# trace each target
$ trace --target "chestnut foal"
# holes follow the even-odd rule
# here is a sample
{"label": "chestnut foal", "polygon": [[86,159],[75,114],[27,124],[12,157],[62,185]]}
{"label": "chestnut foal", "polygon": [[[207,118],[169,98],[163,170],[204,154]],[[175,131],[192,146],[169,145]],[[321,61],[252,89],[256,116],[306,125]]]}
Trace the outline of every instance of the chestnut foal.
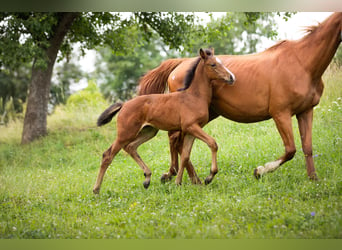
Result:
{"label": "chestnut foal", "polygon": [[[137,153],[137,148],[143,143],[154,137],[160,129],[168,131],[181,131],[184,135],[184,142],[181,154],[181,162],[176,181],[177,185],[181,184],[184,167],[188,163],[194,139],[197,138],[205,142],[209,147],[212,153],[212,162],[210,174],[205,180],[206,184],[210,183],[218,171],[217,164],[217,145],[214,139],[205,133],[201,128],[208,123],[209,117],[209,113],[208,109],[212,98],[212,91],[211,80],[221,80],[222,84],[233,84],[235,77],[222,63],[218,58],[214,56],[214,51],[208,49],[204,50],[200,49],[199,53],[200,55],[189,70],[185,79],[184,88],[176,92],[167,94],[154,94],[137,97],[122,104],[118,103],[112,105],[103,112],[98,119],[97,125],[101,126],[111,121],[115,114],[119,112],[117,119],[117,138],[107,151],[104,152],[101,165],[93,191],[96,195],[99,193],[105,172],[115,156],[122,148],[134,159],[144,172],[145,178],[143,184],[146,189],[150,186],[151,171]],[[196,175],[191,181],[194,183],[201,183]]]}

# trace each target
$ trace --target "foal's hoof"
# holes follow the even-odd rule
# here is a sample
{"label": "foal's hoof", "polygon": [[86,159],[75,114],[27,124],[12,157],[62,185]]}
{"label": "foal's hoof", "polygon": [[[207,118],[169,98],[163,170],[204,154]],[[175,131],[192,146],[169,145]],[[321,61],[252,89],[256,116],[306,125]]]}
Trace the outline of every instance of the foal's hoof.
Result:
{"label": "foal's hoof", "polygon": [[150,184],[150,181],[145,181],[144,180],[143,185],[146,190],[149,186]]}
{"label": "foal's hoof", "polygon": [[167,182],[171,181],[172,177],[172,175],[171,177],[168,173],[164,173],[161,177],[161,183],[164,184]]}
{"label": "foal's hoof", "polygon": [[176,186],[180,186],[179,187],[183,184],[180,182],[176,182],[178,181],[175,182]]}
{"label": "foal's hoof", "polygon": [[197,177],[195,178],[194,178],[190,181],[192,181],[192,184],[197,185],[202,185],[202,184],[201,180]]}
{"label": "foal's hoof", "polygon": [[94,188],[93,191],[94,194],[97,195],[99,194],[100,190],[99,188]]}
{"label": "foal's hoof", "polygon": [[212,178],[209,176],[207,177],[206,177],[205,181],[205,185],[207,185],[211,183],[212,182]]}

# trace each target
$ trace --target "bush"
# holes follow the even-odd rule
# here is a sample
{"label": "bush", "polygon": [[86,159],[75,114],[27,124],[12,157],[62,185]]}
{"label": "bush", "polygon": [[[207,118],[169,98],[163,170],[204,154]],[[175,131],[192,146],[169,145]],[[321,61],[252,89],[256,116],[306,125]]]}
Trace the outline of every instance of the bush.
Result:
{"label": "bush", "polygon": [[73,94],[69,97],[66,104],[66,108],[69,110],[77,110],[81,109],[82,110],[92,108],[102,108],[107,106],[108,104],[107,103],[100,92],[99,89],[94,81],[88,81],[88,86],[84,89]]}

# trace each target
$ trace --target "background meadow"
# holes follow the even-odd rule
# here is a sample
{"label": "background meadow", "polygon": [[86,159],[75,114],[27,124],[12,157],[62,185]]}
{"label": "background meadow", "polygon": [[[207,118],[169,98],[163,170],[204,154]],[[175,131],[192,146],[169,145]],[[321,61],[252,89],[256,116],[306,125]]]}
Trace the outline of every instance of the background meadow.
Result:
{"label": "background meadow", "polygon": [[[240,124],[221,118],[215,120],[205,127],[206,131],[216,139],[219,146],[218,158],[219,172],[212,183],[207,186],[193,186],[185,173],[182,187],[175,186],[173,179],[170,183],[162,184],[159,177],[169,168],[169,153],[167,133],[160,131],[157,137],[140,147],[138,152],[152,170],[152,180],[149,189],[145,190],[142,184],[144,178],[143,173],[134,161],[124,152],[120,152],[114,160],[105,176],[100,196],[93,195],[92,190],[100,165],[102,154],[115,139],[115,122],[100,128],[95,126],[97,117],[108,104],[95,94],[95,103],[92,98],[80,105],[75,101],[59,106],[48,119],[49,135],[28,145],[20,145],[22,123],[18,120],[0,128],[0,238],[87,239],[109,238],[114,239],[180,239],[210,239],[255,238],[259,239],[298,238],[342,238],[342,87],[342,73],[340,69],[329,68],[324,76],[325,90],[321,102],[314,112],[313,144],[315,165],[320,181],[314,182],[308,180],[296,121],[293,117],[293,125],[297,148],[297,153],[293,160],[280,167],[277,171],[258,180],[253,177],[253,168],[275,159],[283,153],[283,144],[272,120],[253,124]],[[191,157],[199,176],[203,181],[209,172],[210,164],[210,151],[204,143],[196,141]]]}

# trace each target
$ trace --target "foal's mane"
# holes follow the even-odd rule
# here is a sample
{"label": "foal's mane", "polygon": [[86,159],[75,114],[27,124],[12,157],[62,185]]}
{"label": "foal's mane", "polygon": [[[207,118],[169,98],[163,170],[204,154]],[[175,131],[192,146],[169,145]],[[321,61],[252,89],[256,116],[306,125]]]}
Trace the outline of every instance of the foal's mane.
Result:
{"label": "foal's mane", "polygon": [[188,89],[190,86],[194,77],[196,69],[201,59],[201,57],[196,58],[196,59],[188,70],[185,76],[184,81],[184,87],[179,89],[178,90],[178,91],[182,91]]}
{"label": "foal's mane", "polygon": [[[185,76],[184,81],[184,87],[177,90],[178,91],[182,91],[188,89],[190,86],[194,77],[196,69],[198,65],[201,60],[201,57],[196,58],[196,59],[188,70]],[[205,52],[207,56],[211,56],[213,54],[211,50],[209,49],[205,49],[204,52]]]}

